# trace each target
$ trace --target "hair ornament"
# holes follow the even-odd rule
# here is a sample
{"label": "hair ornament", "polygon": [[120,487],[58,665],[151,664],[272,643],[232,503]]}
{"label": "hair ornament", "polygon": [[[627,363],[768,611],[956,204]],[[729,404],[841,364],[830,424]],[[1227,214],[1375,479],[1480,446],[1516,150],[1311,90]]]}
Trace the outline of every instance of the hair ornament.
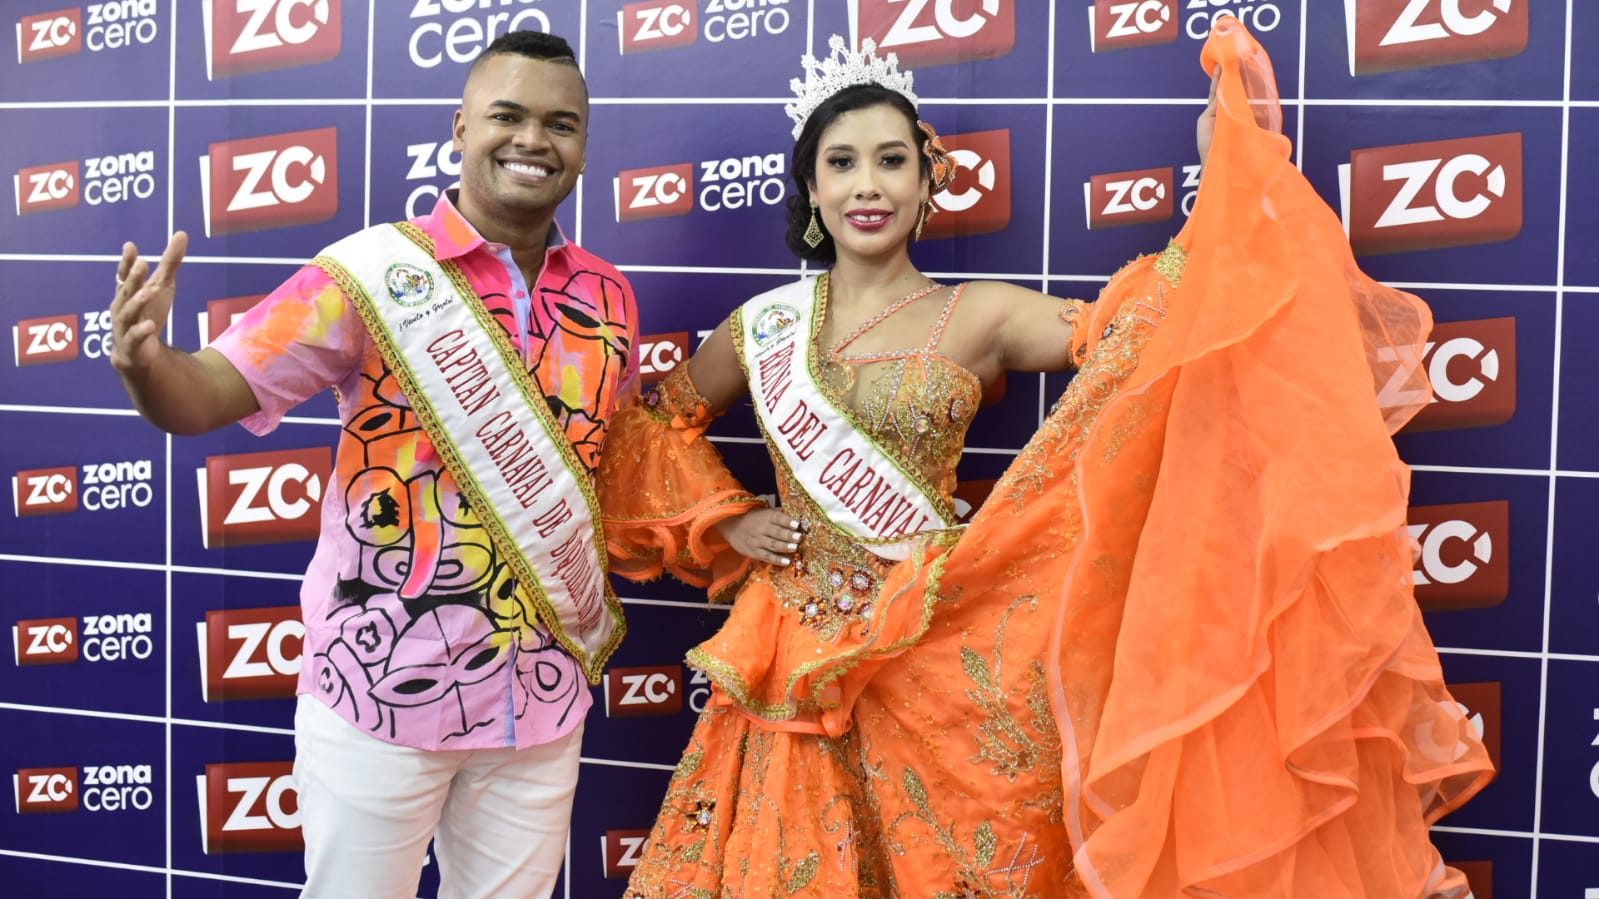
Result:
{"label": "hair ornament", "polygon": [[927,139],[922,146],[922,152],[928,159],[931,175],[931,193],[935,195],[947,189],[954,180],[956,166],[933,126],[925,121],[918,119],[917,124],[920,130],[926,135]]}
{"label": "hair ornament", "polygon": [[891,52],[884,57],[877,56],[875,40],[868,38],[862,41],[859,51],[849,51],[842,36],[835,34],[829,38],[830,56],[819,61],[809,53],[800,60],[806,74],[804,80],[792,78],[789,86],[796,96],[795,102],[785,104],[785,111],[795,123],[792,134],[797,139],[810,115],[827,99],[844,88],[862,84],[875,84],[901,94],[915,107],[920,102],[912,90],[913,72],[899,70],[897,55]]}

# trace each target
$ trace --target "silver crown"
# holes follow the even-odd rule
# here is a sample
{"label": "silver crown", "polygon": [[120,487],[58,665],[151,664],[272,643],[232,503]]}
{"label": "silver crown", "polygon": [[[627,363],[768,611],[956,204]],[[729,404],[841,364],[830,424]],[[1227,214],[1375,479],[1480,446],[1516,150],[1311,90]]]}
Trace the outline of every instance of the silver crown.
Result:
{"label": "silver crown", "polygon": [[914,106],[918,105],[918,98],[912,90],[913,74],[910,70],[899,72],[897,55],[891,52],[884,57],[877,57],[875,40],[868,38],[862,41],[860,51],[852,52],[847,49],[843,37],[834,34],[829,40],[830,56],[820,61],[810,54],[805,55],[801,62],[806,74],[804,80],[792,78],[789,85],[797,100],[785,105],[785,111],[794,122],[793,137],[797,139],[809,117],[821,103],[844,88],[862,84],[875,84],[901,94]]}

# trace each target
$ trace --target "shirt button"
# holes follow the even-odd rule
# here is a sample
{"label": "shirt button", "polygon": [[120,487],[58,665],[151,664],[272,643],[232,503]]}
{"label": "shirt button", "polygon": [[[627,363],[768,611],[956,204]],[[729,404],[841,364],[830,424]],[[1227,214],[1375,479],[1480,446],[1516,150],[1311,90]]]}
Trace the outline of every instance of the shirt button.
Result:
{"label": "shirt button", "polygon": [[526,294],[523,290],[517,289],[514,294],[517,299],[525,298]]}

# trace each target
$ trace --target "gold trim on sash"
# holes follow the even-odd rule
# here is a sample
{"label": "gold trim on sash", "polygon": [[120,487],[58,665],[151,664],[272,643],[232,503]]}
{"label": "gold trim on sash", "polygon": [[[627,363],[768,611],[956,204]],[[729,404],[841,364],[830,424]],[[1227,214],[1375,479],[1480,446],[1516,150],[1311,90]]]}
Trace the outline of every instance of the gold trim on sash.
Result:
{"label": "gold trim on sash", "polygon": [[816,329],[820,327],[819,301],[821,280],[789,283],[746,301],[734,314],[735,350],[748,382],[757,421],[776,461],[834,523],[864,548],[885,559],[905,559],[919,534],[957,527],[952,510],[912,467],[877,443],[848,407],[822,386],[815,357]]}
{"label": "gold trim on sash", "polygon": [[[611,588],[597,498],[587,470],[572,448],[569,438],[550,413],[544,396],[501,326],[493,319],[455,262],[435,260],[433,242],[423,230],[409,223],[373,227],[336,243],[311,262],[329,275],[352,300],[379,351],[432,443],[497,550],[507,563],[538,618],[560,645],[578,661],[591,684],[601,683],[603,666],[624,637],[626,626],[621,604]],[[592,613],[594,623],[584,628],[585,611],[558,608],[520,540],[494,505],[445,426],[369,290],[333,253],[347,251],[372,252],[372,241],[388,241],[390,227],[423,257],[389,266],[381,284],[382,295],[423,315],[453,292],[492,347],[498,362],[508,376],[465,398],[457,391],[455,399],[481,409],[505,380],[514,386],[527,415],[520,423],[535,425],[559,454],[562,467],[575,484],[588,516],[592,560],[587,560],[576,532],[563,543],[557,569],[587,563],[598,568],[601,587],[598,610]],[[527,519],[521,523],[529,544],[547,544],[554,529],[566,521]],[[432,274],[442,275],[444,295],[433,293]],[[393,259],[393,252],[380,254],[378,258]]]}

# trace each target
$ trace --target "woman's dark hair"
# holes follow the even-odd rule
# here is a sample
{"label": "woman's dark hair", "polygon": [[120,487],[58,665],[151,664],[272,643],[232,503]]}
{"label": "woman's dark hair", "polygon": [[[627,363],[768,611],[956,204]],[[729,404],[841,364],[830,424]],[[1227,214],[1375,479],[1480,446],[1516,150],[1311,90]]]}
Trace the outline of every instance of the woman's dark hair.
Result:
{"label": "woman's dark hair", "polygon": [[914,107],[903,95],[875,84],[861,84],[842,89],[821,103],[807,120],[795,144],[791,159],[791,172],[798,191],[787,200],[787,245],[796,255],[808,261],[829,264],[837,260],[834,240],[823,225],[824,240],[813,249],[802,238],[811,220],[809,181],[815,178],[820,138],[824,131],[843,113],[880,105],[888,105],[900,111],[906,118],[916,142],[916,152],[924,178],[930,177],[931,165],[922,149],[927,139],[925,133],[917,126],[918,116]]}

